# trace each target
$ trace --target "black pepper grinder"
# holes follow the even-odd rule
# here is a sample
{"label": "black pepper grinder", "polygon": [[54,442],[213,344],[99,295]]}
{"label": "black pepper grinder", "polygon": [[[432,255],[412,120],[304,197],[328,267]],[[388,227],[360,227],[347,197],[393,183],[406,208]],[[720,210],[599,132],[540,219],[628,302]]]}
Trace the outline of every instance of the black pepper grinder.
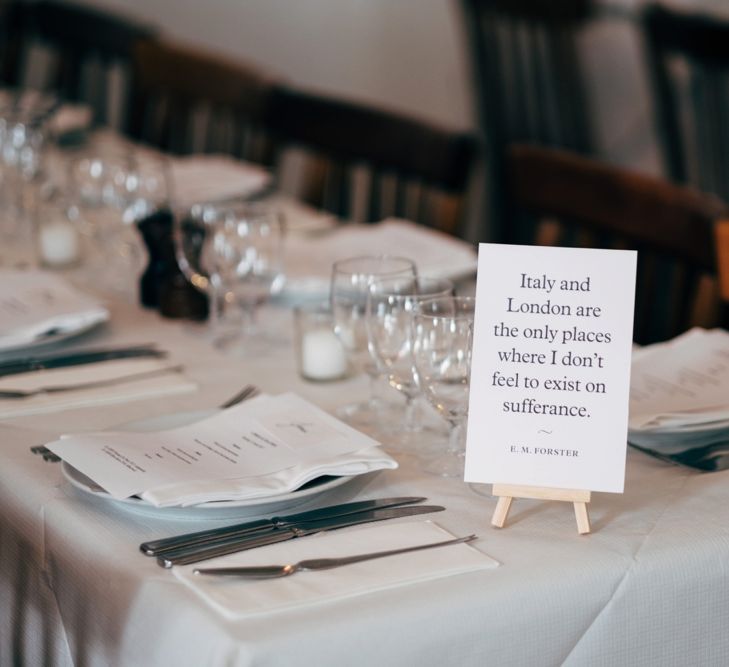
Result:
{"label": "black pepper grinder", "polygon": [[140,280],[140,299],[143,306],[150,308],[157,308],[162,315],[171,318],[181,318],[195,320],[205,320],[208,316],[208,298],[192,286],[181,272],[176,260],[172,234],[173,224],[173,216],[170,210],[160,210],[140,221],[138,227],[147,248],[149,256],[149,262]]}

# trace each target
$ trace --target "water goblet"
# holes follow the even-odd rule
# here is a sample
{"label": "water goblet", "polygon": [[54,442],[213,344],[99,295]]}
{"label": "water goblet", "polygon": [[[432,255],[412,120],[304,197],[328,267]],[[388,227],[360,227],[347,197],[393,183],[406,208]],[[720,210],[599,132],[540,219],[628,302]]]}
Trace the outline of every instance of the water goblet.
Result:
{"label": "water goblet", "polygon": [[368,294],[366,322],[369,350],[378,368],[385,376],[391,386],[403,394],[406,400],[403,422],[394,435],[387,438],[388,445],[397,451],[426,454],[432,444],[422,423],[422,416],[418,399],[421,393],[418,385],[413,356],[413,320],[419,301],[430,298],[450,296],[454,293],[454,284],[447,279],[424,278],[381,278],[373,281]]}
{"label": "water goblet", "polygon": [[223,206],[211,204],[194,205],[187,213],[175,215],[174,238],[178,263],[183,273],[195,287],[207,294],[210,302],[210,316],[209,336],[216,345],[227,349],[240,340],[244,342],[241,351],[251,353],[260,347],[261,340],[255,340],[255,319],[257,307],[282,289],[285,281],[283,261],[283,219],[278,212],[262,204],[240,202]]}
{"label": "water goblet", "polygon": [[413,329],[413,354],[418,383],[427,400],[450,425],[450,433],[446,451],[428,462],[424,468],[428,472],[446,477],[463,477],[465,457],[465,428],[467,423],[475,298],[462,296],[445,296],[419,301]]}
{"label": "water goblet", "polygon": [[335,262],[332,269],[330,298],[336,334],[342,342],[350,365],[357,372],[366,372],[370,382],[370,395],[367,401],[344,406],[338,410],[338,415],[353,426],[368,430],[376,430],[383,421],[384,402],[379,400],[375,392],[375,383],[380,373],[369,352],[365,320],[367,296],[372,282],[378,278],[400,278],[413,281],[417,276],[415,264],[411,260],[401,257],[382,255],[353,257]]}

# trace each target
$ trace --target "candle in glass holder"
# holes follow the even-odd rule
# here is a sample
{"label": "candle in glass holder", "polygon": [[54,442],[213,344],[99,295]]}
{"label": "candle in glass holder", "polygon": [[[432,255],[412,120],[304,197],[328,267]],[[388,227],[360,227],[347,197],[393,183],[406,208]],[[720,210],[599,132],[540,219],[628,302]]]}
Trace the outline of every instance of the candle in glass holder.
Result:
{"label": "candle in glass holder", "polygon": [[348,366],[344,348],[334,331],[334,325],[331,312],[323,306],[299,307],[295,309],[295,343],[299,372],[306,380],[321,381],[341,379],[347,374]]}
{"label": "candle in glass holder", "polygon": [[79,255],[79,239],[77,231],[70,221],[63,219],[57,219],[41,224],[39,232],[39,249],[41,260],[46,266],[57,267],[66,266],[76,261]]}

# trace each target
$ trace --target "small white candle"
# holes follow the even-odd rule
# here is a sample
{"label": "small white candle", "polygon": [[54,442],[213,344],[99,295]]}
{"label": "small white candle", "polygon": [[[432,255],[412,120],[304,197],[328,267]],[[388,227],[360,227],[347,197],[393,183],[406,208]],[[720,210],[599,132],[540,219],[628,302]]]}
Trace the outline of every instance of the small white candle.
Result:
{"label": "small white candle", "polygon": [[41,226],[39,237],[40,254],[43,262],[50,266],[62,266],[72,263],[79,257],[79,242],[77,230],[69,223],[64,221],[54,221]]}
{"label": "small white candle", "polygon": [[301,372],[306,378],[314,380],[331,380],[343,377],[347,370],[347,361],[342,344],[333,331],[323,329],[304,332],[301,343]]}

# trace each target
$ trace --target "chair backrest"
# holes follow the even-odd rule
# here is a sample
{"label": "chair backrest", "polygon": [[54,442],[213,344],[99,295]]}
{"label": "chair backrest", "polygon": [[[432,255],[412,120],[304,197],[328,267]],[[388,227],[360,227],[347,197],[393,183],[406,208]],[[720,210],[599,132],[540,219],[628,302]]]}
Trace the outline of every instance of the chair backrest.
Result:
{"label": "chair backrest", "polygon": [[22,4],[18,1],[1,1],[0,6],[0,80],[4,86],[18,87],[20,74],[20,60],[22,48],[22,39],[24,34]]}
{"label": "chair backrest", "polygon": [[728,286],[724,301],[729,301],[729,246],[725,252],[728,261],[719,265],[716,238],[718,220],[729,217],[729,208],[717,198],[667,181],[631,172],[565,151],[517,144],[509,150],[510,193],[517,208],[540,221],[534,243],[542,245],[564,245],[632,249],[638,250],[638,267],[634,337],[635,341],[642,344],[668,339],[693,326],[712,326],[725,323],[725,308],[718,287],[717,277]]}
{"label": "chair backrest", "polygon": [[350,102],[310,94],[280,86],[274,93],[268,122],[281,146],[298,146],[315,157],[309,161],[302,194],[309,203],[348,219],[371,223],[390,216],[402,217],[457,235],[462,232],[464,202],[476,148],[475,138],[467,133],[451,131],[402,115]]}
{"label": "chair backrest", "polygon": [[[27,83],[24,79],[30,66],[31,49],[38,46],[49,51],[48,66],[42,75],[39,87],[55,92],[68,101],[82,101],[92,105],[97,122],[108,123],[112,113],[109,108],[109,97],[113,96],[112,69],[118,66],[120,89],[124,86],[125,69],[129,63],[133,46],[137,41],[151,37],[156,31],[152,27],[125,16],[94,8],[49,0],[14,3],[11,13],[16,33],[13,38],[13,47],[5,65],[6,69],[15,66],[16,72],[6,72],[6,81],[19,85]],[[122,90],[118,95],[118,103],[122,104]]]}
{"label": "chair backrest", "polygon": [[695,185],[703,191],[717,194],[729,200],[729,134],[726,129],[729,111],[729,21],[670,9],[660,5],[650,5],[644,10],[643,21],[646,51],[653,86],[655,118],[667,174],[674,180]]}
{"label": "chair backrest", "polygon": [[159,40],[149,40],[136,44],[134,51],[133,101],[128,132],[137,139],[174,153],[208,152],[222,152],[268,165],[272,159],[272,146],[263,128],[273,85],[272,79],[254,68],[201,51]]}
{"label": "chair backrest", "polygon": [[491,204],[491,236],[500,241],[516,241],[500,202],[504,184],[504,153],[507,146],[517,141],[566,148],[589,155],[594,149],[591,118],[578,49],[578,36],[591,17],[591,0],[461,0],[478,110],[479,126],[484,135],[487,154],[489,200]]}

